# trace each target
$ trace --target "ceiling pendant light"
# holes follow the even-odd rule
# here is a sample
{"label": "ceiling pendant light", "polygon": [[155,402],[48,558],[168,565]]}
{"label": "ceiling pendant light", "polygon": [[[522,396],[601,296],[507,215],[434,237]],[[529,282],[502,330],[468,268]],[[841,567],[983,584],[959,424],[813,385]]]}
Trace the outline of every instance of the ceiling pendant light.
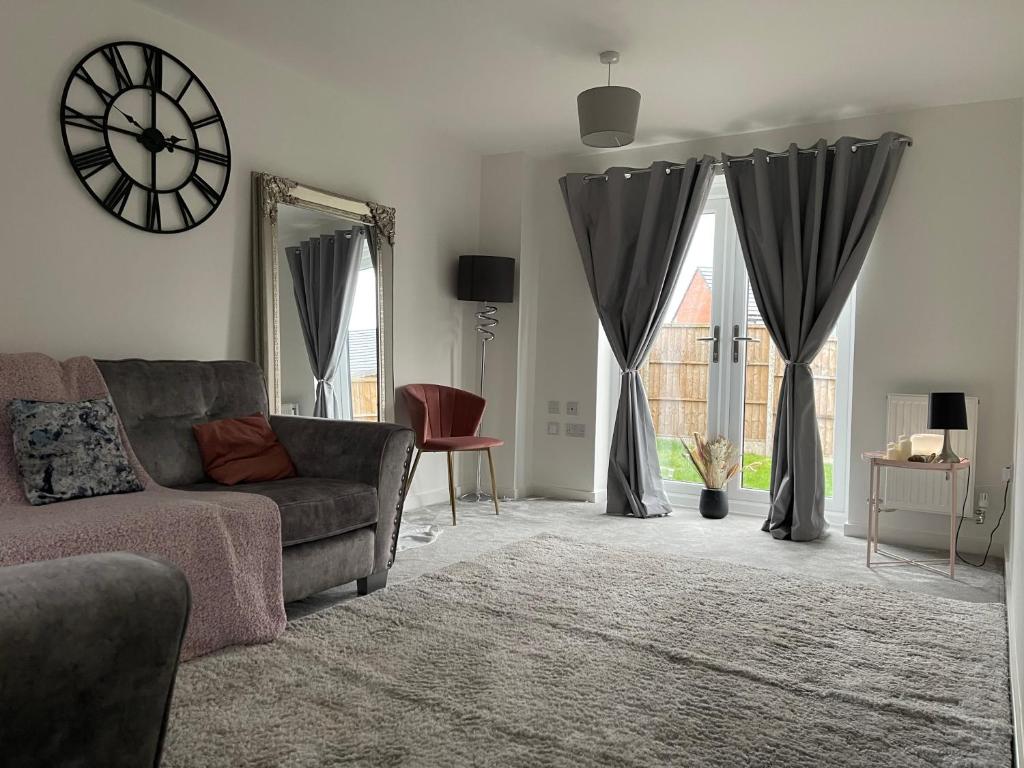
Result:
{"label": "ceiling pendant light", "polygon": [[600,62],[608,66],[608,84],[583,91],[577,97],[581,141],[588,146],[604,148],[621,147],[632,143],[635,137],[641,94],[633,89],[621,86],[612,86],[610,82],[611,65],[619,62],[620,54],[616,51],[605,51],[600,54]]}

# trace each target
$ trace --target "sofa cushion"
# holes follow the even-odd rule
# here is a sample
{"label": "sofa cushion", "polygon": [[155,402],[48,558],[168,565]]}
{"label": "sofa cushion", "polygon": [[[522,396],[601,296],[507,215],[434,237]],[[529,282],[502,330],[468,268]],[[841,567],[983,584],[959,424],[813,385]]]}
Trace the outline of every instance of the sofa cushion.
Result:
{"label": "sofa cushion", "polygon": [[197,491],[234,491],[267,496],[279,505],[281,517],[282,543],[284,547],[325,538],[377,523],[378,512],[377,493],[373,486],[337,479],[295,477],[275,481],[248,483],[240,488],[209,482],[178,486],[178,490]]}
{"label": "sofa cushion", "polygon": [[207,475],[214,481],[228,485],[278,480],[293,477],[297,474],[291,459],[271,428],[265,416],[259,415],[230,419],[221,419],[192,426]]}
{"label": "sofa cushion", "polygon": [[109,397],[71,402],[49,402],[36,400],[12,399],[8,404],[13,446],[23,486],[29,502],[34,506],[78,498],[142,491],[143,487],[127,456],[120,436],[114,407]]}

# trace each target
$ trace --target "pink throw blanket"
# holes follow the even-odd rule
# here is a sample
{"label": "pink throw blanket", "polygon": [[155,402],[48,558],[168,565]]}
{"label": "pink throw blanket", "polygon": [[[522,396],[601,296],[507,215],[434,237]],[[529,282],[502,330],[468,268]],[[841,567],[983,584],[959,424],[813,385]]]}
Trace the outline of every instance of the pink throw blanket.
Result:
{"label": "pink throw blanket", "polygon": [[176,564],[185,573],[192,591],[192,607],[182,652],[183,661],[232,645],[269,642],[283,632],[286,622],[282,598],[282,554],[279,510],[273,500],[253,494],[182,492],[157,486],[138,462],[122,428],[122,440],[145,491],[61,502],[35,508],[27,502],[13,453],[7,402],[16,398],[56,401],[71,401],[107,396],[108,390],[94,361],[80,356],[61,363],[41,354],[1,354],[0,359],[0,566],[105,551],[126,551],[155,556]]}

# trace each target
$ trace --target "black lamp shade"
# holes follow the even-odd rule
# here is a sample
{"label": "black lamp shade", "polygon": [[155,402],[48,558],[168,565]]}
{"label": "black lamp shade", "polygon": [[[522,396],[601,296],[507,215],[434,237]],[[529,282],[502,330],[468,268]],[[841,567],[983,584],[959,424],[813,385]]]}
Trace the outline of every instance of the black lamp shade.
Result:
{"label": "black lamp shade", "polygon": [[928,429],[939,429],[963,430],[968,428],[965,397],[964,392],[934,392],[929,395]]}
{"label": "black lamp shade", "polygon": [[515,259],[507,257],[499,257],[480,255],[462,255],[459,261],[457,296],[458,300],[503,303],[513,302],[514,294],[515,272]]}

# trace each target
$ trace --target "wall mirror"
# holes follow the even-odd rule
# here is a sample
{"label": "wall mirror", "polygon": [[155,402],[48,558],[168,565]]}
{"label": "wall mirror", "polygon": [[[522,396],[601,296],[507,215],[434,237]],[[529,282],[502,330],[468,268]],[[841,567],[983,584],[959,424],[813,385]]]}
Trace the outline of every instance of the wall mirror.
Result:
{"label": "wall mirror", "polygon": [[349,420],[394,421],[394,384],[392,362],[394,208],[316,189],[282,177],[258,172],[252,174],[254,307],[257,360],[265,372],[271,412]]}

